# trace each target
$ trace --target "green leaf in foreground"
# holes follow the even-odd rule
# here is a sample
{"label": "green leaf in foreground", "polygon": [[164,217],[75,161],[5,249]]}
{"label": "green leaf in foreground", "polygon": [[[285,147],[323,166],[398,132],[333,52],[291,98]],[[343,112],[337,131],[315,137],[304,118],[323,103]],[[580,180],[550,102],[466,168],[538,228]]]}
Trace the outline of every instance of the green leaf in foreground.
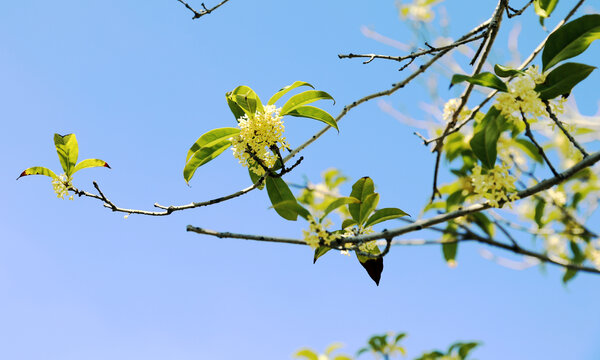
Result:
{"label": "green leaf in foreground", "polygon": [[[358,199],[362,202],[366,197],[374,192],[374,184],[372,179],[368,177],[363,177],[353,184],[352,189],[350,196]],[[348,209],[352,217],[355,221],[359,222],[360,215],[361,211],[361,204],[359,203],[357,204],[349,204]]]}
{"label": "green leaf in foreground", "polygon": [[43,167],[31,167],[23,171],[17,179],[17,180],[22,177],[32,175],[42,175],[50,177],[53,179],[58,179],[58,176],[51,170],[47,168]]}
{"label": "green leaf in foreground", "polygon": [[534,7],[536,14],[542,18],[546,18],[550,16],[556,6],[558,2],[558,0],[534,0]]}
{"label": "green leaf in foreground", "polygon": [[233,137],[240,132],[240,128],[227,127],[210,130],[198,138],[198,139],[191,147],[188,152],[186,158],[186,163],[192,157],[194,153],[204,146],[210,146]]}
{"label": "green leaf in foreground", "polygon": [[72,169],[72,174],[73,174],[80,170],[88,168],[99,167],[105,167],[110,169],[110,167],[107,162],[104,161],[99,159],[85,159],[77,164],[73,170]]}
{"label": "green leaf in foreground", "polygon": [[75,134],[59,135],[61,134],[54,134],[54,141],[57,153],[62,167],[67,177],[70,177],[77,162],[78,156],[78,143]]}
{"label": "green leaf in foreground", "polygon": [[279,215],[285,219],[292,221],[296,221],[298,216],[298,211],[285,207],[281,208],[277,208],[277,204],[287,201],[297,201],[286,183],[280,178],[266,177],[266,186],[269,198],[274,208]]}
{"label": "green leaf in foreground", "polygon": [[300,106],[288,112],[286,115],[297,117],[302,117],[314,119],[322,122],[334,128],[339,132],[339,129],[337,123],[333,117],[326,111],[316,107],[310,106]]}
{"label": "green leaf in foreground", "polygon": [[283,106],[280,112],[281,117],[282,116],[286,115],[290,112],[306,104],[314,102],[318,100],[326,99],[333,100],[335,104],[335,102],[332,96],[327,93],[323,91],[315,90],[309,90],[293,96],[283,105]]}
{"label": "green leaf in foreground", "polygon": [[526,73],[524,71],[496,64],[494,67],[494,71],[497,76],[505,78],[508,77],[512,77]]}
{"label": "green leaf in foreground", "polygon": [[188,184],[198,167],[202,166],[210,161],[215,158],[231,146],[231,140],[223,140],[203,147],[196,151],[186,164],[183,171],[183,177]]}
{"label": "green leaf in foreground", "polygon": [[313,260],[313,264],[322,256],[326,254],[332,248],[325,246],[319,246],[315,251]]}
{"label": "green leaf in foreground", "polygon": [[302,86],[306,86],[310,87],[314,89],[314,86],[306,82],[300,81],[296,81],[292,84],[284,87],[277,92],[269,99],[267,104],[270,105],[275,104],[279,99],[290,91],[297,88]]}
{"label": "green leaf in foreground", "polygon": [[365,224],[365,227],[372,226],[381,222],[406,216],[410,215],[400,209],[396,208],[384,208],[374,212],[373,215],[369,218]]}
{"label": "green leaf in foreground", "polygon": [[600,14],[591,14],[582,16],[562,26],[551,34],[548,38],[543,51],[542,56],[543,72],[562,61],[576,56],[585,51],[594,40],[600,39]]}
{"label": "green leaf in foreground", "polygon": [[484,166],[489,169],[493,168],[495,164],[497,155],[497,143],[502,130],[502,126],[505,121],[505,118],[497,108],[493,107],[488,110],[488,112],[482,120],[480,125],[470,142],[470,145],[474,153]]}
{"label": "green leaf in foreground", "polygon": [[452,77],[450,87],[456,84],[466,81],[472,84],[486,87],[495,89],[504,92],[508,92],[507,85],[499,78],[495,75],[491,73],[487,72],[483,72],[472,76],[456,74]]}
{"label": "green leaf in foreground", "polygon": [[536,86],[535,90],[538,91],[541,99],[546,100],[552,99],[558,96],[570,94],[571,90],[580,82],[589,76],[596,67],[578,63],[567,62],[557,67],[548,74],[544,82]]}
{"label": "green leaf in foreground", "polygon": [[324,211],[323,216],[322,216],[321,220],[325,218],[328,214],[340,207],[344,205],[351,204],[355,204],[360,203],[360,200],[356,198],[352,197],[340,197],[330,203]]}
{"label": "green leaf in foreground", "polygon": [[278,213],[283,212],[295,213],[306,220],[310,220],[309,219],[310,214],[308,210],[303,207],[295,200],[285,200],[273,205],[274,208]]}
{"label": "green leaf in foreground", "polygon": [[[357,257],[360,263],[367,272],[370,277],[376,284],[378,286],[381,278],[381,274],[383,270],[384,265],[383,264],[383,257],[373,258],[362,256],[357,253]],[[380,251],[378,247],[374,247],[374,249],[369,252],[373,255],[379,255]]]}

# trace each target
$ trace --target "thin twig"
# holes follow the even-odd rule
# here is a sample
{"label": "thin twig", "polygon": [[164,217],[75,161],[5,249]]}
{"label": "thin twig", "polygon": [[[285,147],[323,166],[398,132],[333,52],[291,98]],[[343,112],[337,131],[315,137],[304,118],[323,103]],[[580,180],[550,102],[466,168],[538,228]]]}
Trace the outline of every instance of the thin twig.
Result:
{"label": "thin twig", "polygon": [[182,0],[176,0],[185,6],[186,8],[194,13],[194,15],[192,19],[197,19],[205,15],[210,14],[210,13],[229,1],[230,0],[224,0],[219,3],[210,9],[206,7],[204,3],[201,3],[203,10],[199,11],[197,11],[189,5],[189,4]]}
{"label": "thin twig", "polygon": [[553,121],[560,129],[563,133],[574,146],[580,151],[584,158],[588,156],[590,156],[589,155],[583,147],[583,146],[578,143],[575,139],[564,127],[561,122],[552,111],[552,110],[548,101],[547,100],[543,100],[544,103],[546,107],[546,110]]}
{"label": "thin twig", "polygon": [[554,176],[559,176],[559,174],[554,167],[547,156],[546,155],[543,149],[540,144],[536,141],[531,130],[531,128],[529,122],[528,122],[524,113],[521,109],[520,111],[521,115],[521,117],[526,127],[525,130],[525,135],[530,139],[537,149],[539,153],[543,158],[547,165],[548,165]]}

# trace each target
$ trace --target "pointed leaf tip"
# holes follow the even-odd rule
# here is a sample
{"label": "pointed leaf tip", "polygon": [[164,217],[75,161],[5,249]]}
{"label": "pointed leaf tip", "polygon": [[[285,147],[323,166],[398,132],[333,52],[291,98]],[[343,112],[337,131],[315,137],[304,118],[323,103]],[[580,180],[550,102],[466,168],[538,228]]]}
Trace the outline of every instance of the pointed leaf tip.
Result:
{"label": "pointed leaf tip", "polygon": [[106,167],[110,169],[111,169],[111,168],[108,163],[105,162],[104,167]]}

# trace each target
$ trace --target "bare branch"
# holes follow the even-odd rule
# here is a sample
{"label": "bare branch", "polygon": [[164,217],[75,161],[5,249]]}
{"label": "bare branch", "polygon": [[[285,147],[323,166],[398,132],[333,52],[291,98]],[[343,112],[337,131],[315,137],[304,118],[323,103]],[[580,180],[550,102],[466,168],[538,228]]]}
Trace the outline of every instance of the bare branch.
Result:
{"label": "bare branch", "polygon": [[552,111],[552,110],[548,101],[547,100],[543,100],[543,101],[546,106],[546,110],[553,121],[560,129],[563,133],[574,146],[580,151],[584,158],[589,156],[589,155],[586,151],[574,138],[564,127],[561,122]]}
{"label": "bare branch", "polygon": [[194,13],[194,15],[192,19],[197,19],[212,12],[229,1],[230,0],[224,0],[219,3],[213,7],[211,8],[207,8],[204,3],[200,3],[203,9],[201,11],[197,11],[189,5],[189,4],[182,0],[176,0],[179,2],[184,5],[187,9]]}

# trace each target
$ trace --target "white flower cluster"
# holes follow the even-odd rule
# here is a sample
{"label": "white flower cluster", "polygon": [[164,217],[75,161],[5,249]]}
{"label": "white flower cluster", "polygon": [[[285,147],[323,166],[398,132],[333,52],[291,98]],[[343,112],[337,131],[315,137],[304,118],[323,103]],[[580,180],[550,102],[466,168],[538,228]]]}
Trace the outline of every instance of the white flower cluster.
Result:
{"label": "white flower cluster", "polygon": [[[53,188],[58,198],[63,199],[67,196],[68,196],[68,190],[71,186],[70,179],[67,178],[66,174],[62,174],[57,178],[53,178],[52,182]],[[72,195],[68,197],[69,201],[74,199],[73,195]]]}
{"label": "white flower cluster", "polygon": [[[449,100],[448,100],[444,106],[443,111],[443,116],[442,114],[443,119],[447,122],[451,121],[461,102],[459,98],[454,98]],[[469,109],[464,105],[461,111],[457,118],[458,121],[462,121],[466,119],[471,113]]]}
{"label": "white flower cluster", "polygon": [[249,118],[246,114],[238,119],[238,126],[241,130],[239,134],[232,138],[233,147],[232,147],[234,155],[243,166],[247,167],[258,176],[264,175],[265,171],[264,167],[253,158],[254,157],[260,161],[266,168],[271,168],[275,165],[277,158],[272,149],[274,147],[281,150],[290,148],[283,135],[284,129],[282,118],[279,114],[280,109],[276,109],[274,105],[268,105],[264,107],[264,112],[256,112],[255,117]]}

